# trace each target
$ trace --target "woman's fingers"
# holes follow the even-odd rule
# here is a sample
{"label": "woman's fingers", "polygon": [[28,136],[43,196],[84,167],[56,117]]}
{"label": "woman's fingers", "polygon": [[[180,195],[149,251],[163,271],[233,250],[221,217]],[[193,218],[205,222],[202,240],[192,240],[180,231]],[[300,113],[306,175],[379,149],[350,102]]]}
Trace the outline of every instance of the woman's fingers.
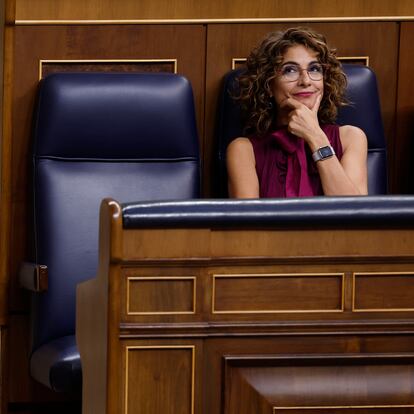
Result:
{"label": "woman's fingers", "polygon": [[320,93],[316,98],[315,102],[311,109],[314,113],[318,113],[319,107],[322,99],[322,95]]}

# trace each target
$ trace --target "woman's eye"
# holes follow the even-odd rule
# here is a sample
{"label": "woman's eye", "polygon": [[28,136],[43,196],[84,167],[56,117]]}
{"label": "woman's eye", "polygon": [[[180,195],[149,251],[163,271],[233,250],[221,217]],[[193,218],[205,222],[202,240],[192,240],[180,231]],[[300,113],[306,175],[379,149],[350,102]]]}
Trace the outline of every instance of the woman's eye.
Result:
{"label": "woman's eye", "polygon": [[295,74],[299,71],[297,67],[293,65],[287,65],[289,66],[284,66],[282,70],[282,74]]}
{"label": "woman's eye", "polygon": [[323,72],[323,69],[321,65],[317,64],[313,65],[312,65],[308,68],[308,72],[312,72],[321,73]]}

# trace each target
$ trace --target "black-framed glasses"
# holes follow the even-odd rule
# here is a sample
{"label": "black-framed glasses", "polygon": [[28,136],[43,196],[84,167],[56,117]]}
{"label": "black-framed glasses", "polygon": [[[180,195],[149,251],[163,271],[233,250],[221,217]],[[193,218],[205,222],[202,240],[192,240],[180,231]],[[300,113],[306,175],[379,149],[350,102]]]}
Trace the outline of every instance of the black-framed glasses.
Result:
{"label": "black-framed glasses", "polygon": [[314,81],[319,81],[323,79],[324,73],[324,69],[322,64],[318,63],[312,63],[306,68],[302,68],[298,65],[294,64],[287,64],[283,66],[279,71],[280,77],[285,81],[290,82],[297,81],[303,71],[307,72],[310,79]]}

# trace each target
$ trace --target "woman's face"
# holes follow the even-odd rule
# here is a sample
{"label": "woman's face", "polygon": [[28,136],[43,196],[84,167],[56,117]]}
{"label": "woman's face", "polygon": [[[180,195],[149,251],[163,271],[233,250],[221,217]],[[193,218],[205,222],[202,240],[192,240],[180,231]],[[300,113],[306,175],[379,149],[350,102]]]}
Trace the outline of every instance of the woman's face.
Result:
{"label": "woman's face", "polygon": [[278,107],[285,99],[290,97],[297,100],[310,108],[314,106],[317,96],[322,95],[324,91],[323,70],[318,60],[316,52],[301,45],[295,45],[286,50],[280,69],[277,74],[272,83],[272,92]]}

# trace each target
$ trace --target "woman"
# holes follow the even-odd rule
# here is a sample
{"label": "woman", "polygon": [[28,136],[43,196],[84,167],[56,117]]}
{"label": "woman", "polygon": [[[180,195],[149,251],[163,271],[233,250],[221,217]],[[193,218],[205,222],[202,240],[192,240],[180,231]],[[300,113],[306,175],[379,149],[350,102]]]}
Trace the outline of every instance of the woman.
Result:
{"label": "woman", "polygon": [[282,32],[269,34],[247,59],[247,71],[239,77],[240,94],[236,98],[240,103],[246,115],[246,137],[239,137],[230,143],[227,150],[227,165],[230,197],[243,198],[274,197],[293,197],[323,195],[367,195],[367,141],[363,131],[353,126],[338,126],[334,124],[338,107],[345,104],[344,93],[346,85],[346,79],[333,50],[329,49],[323,36],[309,29],[293,28]]}

